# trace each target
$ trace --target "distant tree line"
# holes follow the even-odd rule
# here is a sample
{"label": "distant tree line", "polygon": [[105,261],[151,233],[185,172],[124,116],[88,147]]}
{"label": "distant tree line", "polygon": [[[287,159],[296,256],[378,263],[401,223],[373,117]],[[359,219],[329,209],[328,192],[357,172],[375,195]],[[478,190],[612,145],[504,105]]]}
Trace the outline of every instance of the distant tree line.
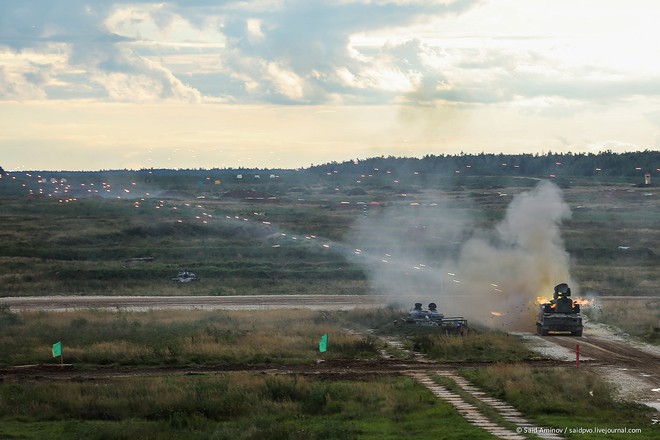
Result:
{"label": "distant tree line", "polygon": [[[145,168],[138,170],[103,170],[94,172],[112,175],[137,174],[146,179],[157,176],[176,176],[180,178],[207,176],[209,172],[225,177],[241,173],[275,172],[282,175],[303,174],[318,174],[332,172],[360,173],[371,174],[376,170],[385,172],[434,174],[441,176],[469,175],[480,176],[513,176],[546,177],[553,175],[560,177],[583,177],[598,176],[640,178],[648,172],[655,176],[660,176],[660,151],[647,150],[635,152],[615,153],[609,150],[597,153],[574,153],[516,154],[490,153],[447,155],[427,155],[420,158],[385,156],[328,163],[320,165],[312,165],[307,169],[256,168],[165,169],[161,168]],[[58,171],[71,176],[88,174],[90,171]],[[0,166],[0,174],[6,174],[5,170]]]}
{"label": "distant tree line", "polygon": [[615,153],[611,151],[596,153],[565,153],[529,154],[495,154],[491,153],[446,155],[429,155],[419,158],[384,156],[352,161],[336,162],[310,167],[311,171],[326,172],[352,172],[371,173],[375,170],[382,171],[392,170],[401,173],[411,172],[428,173],[446,176],[460,174],[466,175],[513,176],[535,176],[540,177],[552,175],[565,177],[596,176],[641,177],[647,172],[657,176],[660,172],[660,151],[645,150],[640,152]]}

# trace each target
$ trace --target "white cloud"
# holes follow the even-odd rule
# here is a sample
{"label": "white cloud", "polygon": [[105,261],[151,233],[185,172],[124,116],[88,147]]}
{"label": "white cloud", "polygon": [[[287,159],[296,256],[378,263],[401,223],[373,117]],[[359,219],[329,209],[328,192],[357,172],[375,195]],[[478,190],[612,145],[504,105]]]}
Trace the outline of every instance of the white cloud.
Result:
{"label": "white cloud", "polygon": [[291,71],[272,62],[267,64],[267,72],[272,82],[276,87],[279,93],[291,99],[299,99],[303,97],[303,84],[301,78]]}
{"label": "white cloud", "polygon": [[[153,60],[149,60],[135,53],[128,44],[130,38],[116,34],[107,28],[106,19],[118,17],[108,5],[101,1],[91,4],[78,0],[66,0],[54,3],[42,0],[29,0],[14,8],[2,4],[0,12],[0,50],[3,44],[2,62],[18,57],[24,61],[10,72],[4,71],[0,98],[9,99],[45,98],[50,95],[62,97],[77,98],[93,95],[98,98],[104,94],[107,99],[142,102],[146,100],[177,99],[188,101],[200,101],[201,95],[193,88],[186,85],[164,66]],[[134,9],[123,13],[130,15],[133,21],[151,24],[145,30],[166,29],[175,19],[167,14],[157,15],[159,7],[152,7],[153,14],[148,16]],[[46,75],[36,76],[34,66],[38,65],[40,59],[58,57],[58,63],[51,63]]]}
{"label": "white cloud", "polygon": [[[107,98],[142,101],[147,97],[173,99],[191,99],[192,95],[223,96],[255,102],[322,102],[335,99],[342,94],[336,88],[341,82],[333,75],[336,70],[345,69],[360,77],[360,94],[366,97],[373,91],[378,100],[390,100],[397,93],[408,89],[418,75],[395,59],[383,60],[375,67],[349,47],[351,36],[359,32],[378,29],[392,30],[454,12],[467,11],[477,0],[461,0],[437,2],[391,1],[310,2],[301,0],[245,2],[237,1],[177,1],[165,3],[153,1],[117,2],[110,4],[100,1],[66,0],[56,6],[44,0],[26,0],[20,10],[8,10],[4,22],[11,24],[0,31],[0,41],[15,51],[28,47],[47,53],[44,42],[57,41],[69,45],[69,66],[84,70],[87,75],[78,75],[77,80],[89,82],[80,89],[95,88],[94,83],[105,87]],[[217,65],[207,62],[200,92],[192,90],[201,74],[195,67],[195,57],[207,58],[217,56]],[[191,91],[181,94],[184,75]],[[143,77],[145,70],[155,74],[150,83]],[[345,96],[349,103],[357,90],[353,89]],[[134,97],[126,86],[138,85]],[[173,67],[168,64],[175,56],[178,62]],[[182,48],[187,51],[185,58],[181,53]],[[64,75],[60,70],[53,75]]]}
{"label": "white cloud", "polygon": [[[301,139],[332,154],[342,142],[350,143],[349,153],[362,144],[367,154],[405,154],[410,151],[483,151],[494,145],[509,150],[526,151],[530,148],[574,148],[620,140],[616,147],[655,145],[660,137],[660,119],[654,113],[660,99],[660,58],[656,56],[660,30],[655,25],[657,2],[648,0],[583,0],[537,0],[528,3],[515,0],[255,0],[114,0],[24,0],[0,2],[0,104],[15,111],[15,101],[45,101],[62,108],[81,104],[132,103],[146,106],[183,104],[177,117],[192,125],[190,104],[201,105],[205,112],[211,112],[207,104],[240,104],[241,109],[272,105],[279,110],[308,105],[350,108],[353,115],[340,123],[324,118],[331,128],[317,126],[305,119],[307,111],[291,113],[287,136],[292,136],[290,127],[315,127],[316,131],[342,138],[329,146],[313,136]],[[362,121],[365,115],[380,112],[387,106],[389,130],[383,130],[382,116],[368,119],[373,130],[347,129],[346,121]],[[172,139],[185,144],[187,138],[161,134],[154,128],[140,142],[149,143],[152,138],[167,144]],[[289,141],[274,131],[262,142],[273,150]],[[98,146],[105,149],[122,130],[114,125]],[[89,111],[101,119],[92,125],[99,130],[111,123],[102,113]],[[90,128],[83,138],[93,144],[97,139]],[[184,133],[195,143],[207,145],[192,132]],[[23,145],[17,132],[3,147],[12,142]],[[222,135],[205,126],[205,136]],[[391,114],[399,115],[400,126],[391,123]],[[43,129],[56,133],[62,122]],[[206,113],[197,116],[215,120]]]}
{"label": "white cloud", "polygon": [[[0,6],[0,46],[4,44],[3,66],[12,57],[22,56],[24,63],[4,71],[0,98],[57,96],[105,98],[111,100],[179,99],[190,101],[222,99],[239,102],[338,103],[381,103],[404,102],[440,105],[444,103],[487,104],[551,97],[580,101],[620,100],[637,95],[654,95],[659,93],[655,79],[660,73],[660,62],[653,53],[658,34],[650,19],[653,2],[633,0],[624,7],[616,2],[575,2],[541,0],[536,2],[459,0],[434,2],[411,0],[352,0],[348,1],[267,0],[251,2],[198,0],[161,2],[155,0],[119,1],[115,2],[68,0],[54,3],[46,0],[24,0],[20,7]],[[46,70],[38,58],[61,57]]]}
{"label": "white cloud", "polygon": [[45,93],[39,83],[45,81],[29,81],[27,76],[36,77],[43,77],[37,70],[36,75],[30,73],[29,71],[19,74],[12,72],[3,66],[0,66],[0,95],[4,96],[10,99],[38,99],[46,97]]}
{"label": "white cloud", "polygon": [[45,89],[62,87],[65,83],[53,76],[54,71],[66,65],[66,54],[59,53],[61,45],[52,44],[53,53],[43,53],[28,49],[18,52],[8,50],[0,51],[0,57],[3,61],[0,67],[0,95],[10,99],[45,99],[47,95]]}
{"label": "white cloud", "polygon": [[262,25],[262,21],[258,19],[248,19],[246,24],[249,37],[252,42],[261,41],[265,36],[265,35],[261,27]]}

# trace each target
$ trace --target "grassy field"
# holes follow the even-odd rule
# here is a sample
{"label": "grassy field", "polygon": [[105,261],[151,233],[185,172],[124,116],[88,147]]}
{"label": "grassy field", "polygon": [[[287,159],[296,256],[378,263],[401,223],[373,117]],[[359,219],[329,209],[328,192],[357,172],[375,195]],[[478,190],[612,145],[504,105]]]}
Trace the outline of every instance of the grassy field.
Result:
{"label": "grassy field", "polygon": [[624,299],[607,299],[596,300],[593,306],[584,308],[584,312],[588,318],[594,321],[603,322],[632,336],[656,344],[660,344],[660,298],[652,298],[641,300],[632,301]]}
{"label": "grassy field", "polygon": [[[364,264],[364,254],[375,260],[391,253],[425,256],[428,268],[439,258],[457,254],[457,243],[468,239],[472,230],[491,229],[503,216],[513,196],[536,185],[536,179],[466,177],[457,180],[375,175],[368,179],[347,175],[323,175],[311,186],[298,174],[284,174],[276,179],[238,181],[232,176],[222,176],[222,185],[203,184],[182,172],[149,178],[140,173],[92,173],[70,176],[70,190],[77,198],[54,192],[53,185],[37,183],[33,175],[0,182],[0,296],[49,295],[219,295],[280,294],[356,294],[379,293],[379,286],[369,278],[374,267]],[[566,180],[559,182],[573,215],[562,223],[561,232],[581,294],[657,296],[660,286],[660,211],[654,189],[639,188],[623,181]],[[623,330],[652,341],[657,340],[657,314],[648,321]],[[358,246],[366,252],[357,258],[356,225],[366,219],[378,225],[387,212],[389,227],[368,229]],[[172,280],[181,269],[188,269],[199,275],[201,282],[181,284]],[[613,318],[628,309],[621,307],[618,311],[591,316],[624,327],[630,320]],[[112,188],[106,198],[86,196],[80,188]],[[416,284],[421,292],[431,292],[439,287],[422,279]],[[398,240],[394,247],[387,237],[402,235],[408,240]]]}
{"label": "grassy field", "polygon": [[[395,307],[348,312],[282,311],[254,312],[156,311],[133,312],[96,310],[55,313],[16,313],[2,306],[2,296],[57,295],[157,295],[354,294],[379,293],[354,241],[356,224],[365,218],[377,221],[392,211],[397,215],[385,234],[407,237],[400,252],[427,256],[431,267],[435,256],[456,254],[456,244],[499,223],[514,196],[537,185],[536,179],[503,177],[438,178],[382,172],[373,175],[325,174],[313,178],[292,171],[273,177],[247,172],[242,180],[228,173],[199,178],[199,173],[83,173],[65,176],[69,183],[44,183],[34,175],[20,174],[0,184],[0,367],[51,362],[51,344],[62,340],[65,360],[78,370],[123,368],[143,370],[169,367],[224,365],[303,365],[317,362],[319,336],[329,332],[331,344],[326,359],[376,359],[386,347],[374,336],[359,336],[370,328],[379,335],[406,335],[406,344],[434,360],[518,362],[535,357],[514,337],[472,324],[468,337],[449,337],[390,326],[403,312]],[[403,378],[344,381],[244,373],[227,373],[183,376],[171,375],[62,381],[2,378],[0,385],[0,438],[125,438],[304,439],[367,438],[490,438],[414,382]],[[655,189],[639,188],[625,180],[563,180],[559,183],[573,216],[561,224],[561,234],[571,258],[571,272],[584,294],[657,296],[660,289],[660,208]],[[535,370],[524,366],[498,365],[490,368],[465,370],[463,374],[493,394],[507,399],[532,419],[547,426],[631,427],[649,418],[647,409],[614,401],[607,386],[588,372]],[[658,302],[641,303],[612,302],[587,312],[590,318],[615,325],[635,336],[658,343]],[[392,252],[374,229],[365,248],[377,262]],[[171,280],[184,267],[198,274],[201,281],[184,285]],[[633,438],[657,438],[657,430],[646,430]],[[608,438],[584,434],[572,438]]]}
{"label": "grassy field", "polygon": [[134,367],[231,364],[262,365],[274,364],[279,365],[312,364],[319,358],[318,340],[325,333],[329,334],[331,349],[323,355],[323,359],[377,359],[386,345],[375,336],[364,336],[370,328],[377,335],[397,336],[405,339],[408,348],[424,353],[431,359],[443,361],[518,361],[537,357],[528,351],[518,337],[477,327],[465,335],[439,335],[431,328],[411,326],[392,326],[392,321],[404,315],[404,309],[386,308],[328,312],[305,310],[225,311],[175,310],[155,310],[140,312],[96,310],[60,312],[29,312],[15,313],[5,309],[0,311],[0,367],[51,362],[51,345],[59,340],[63,342],[65,362],[74,364],[79,369],[120,366]]}
{"label": "grassy field", "polygon": [[[322,332],[330,333],[330,345],[324,359],[377,359],[385,345],[374,336],[364,337],[351,330],[374,328],[377,334],[393,335],[397,331],[430,358],[452,362],[467,360],[524,360],[535,356],[524,348],[517,337],[476,328],[466,336],[429,335],[424,329],[394,328],[391,323],[402,311],[390,307],[331,312],[278,310],[261,312],[258,320],[251,311],[94,311],[15,313],[4,309],[0,315],[0,366],[52,362],[50,347],[57,339],[63,342],[64,361],[75,366],[60,379],[31,378],[6,374],[0,382],[0,438],[161,439],[268,439],[404,438],[412,435],[421,439],[493,438],[469,424],[447,403],[437,400],[430,392],[408,378],[357,375],[353,380],[329,380],[307,375],[240,372],[194,373],[193,366],[239,365],[269,370],[269,366],[314,364],[319,359],[318,340]],[[654,439],[659,430],[648,426],[649,408],[615,401],[611,388],[593,373],[568,367],[537,369],[509,362],[488,367],[462,369],[461,373],[494,395],[510,402],[542,427],[644,427],[639,439]],[[624,438],[620,437],[568,435],[569,438]],[[103,376],[103,370],[112,371],[119,367],[122,374]],[[179,367],[168,374],[154,367]],[[437,377],[438,382],[451,388],[452,384]]]}
{"label": "grassy field", "polygon": [[[316,183],[304,185],[299,174],[285,174],[276,179],[241,181],[222,175],[222,185],[197,184],[197,179],[174,173],[149,180],[139,173],[83,173],[69,184],[79,198],[69,198],[28,176],[0,183],[0,296],[51,295],[220,295],[281,294],[379,294],[379,286],[370,279],[373,265],[364,264],[366,254],[375,261],[391,253],[426,256],[423,263],[432,268],[436,259],[456,256],[457,244],[469,238],[474,231],[491,229],[500,221],[514,196],[536,185],[537,180],[489,177],[465,177],[460,180],[396,178],[397,184],[383,174],[367,180],[355,175],[321,175]],[[570,268],[582,294],[657,296],[660,289],[660,208],[654,189],[639,188],[623,181],[566,180],[559,183],[573,216],[561,224],[561,234],[571,259]],[[363,228],[359,254],[355,226],[365,219],[378,225],[387,214],[390,224],[384,228]],[[171,280],[184,268],[200,276],[200,282],[181,284]],[[106,198],[83,196],[80,188],[113,188]],[[439,287],[422,279],[416,284],[421,292],[431,292]],[[657,340],[653,329],[633,333]],[[392,245],[391,236],[407,237]],[[609,319],[613,314],[600,314],[598,319]]]}
{"label": "grassy field", "polygon": [[439,401],[428,391],[410,379],[401,378],[381,379],[365,382],[326,381],[298,376],[273,376],[244,373],[232,373],[189,377],[171,377],[123,378],[95,381],[53,383],[33,382],[17,384],[0,384],[0,436],[6,438],[43,439],[272,439],[398,439],[410,436],[421,439],[489,439],[493,437],[468,423],[447,403]]}
{"label": "grassy field", "polygon": [[[135,208],[130,201],[107,201],[83,200],[64,206],[53,200],[31,200],[27,205],[20,198],[3,201],[3,210],[0,216],[0,281],[0,295],[81,294],[91,293],[112,295],[191,294],[209,294],[216,295],[262,293],[360,293],[368,290],[365,274],[360,268],[350,264],[342,254],[330,251],[308,234],[320,237],[338,227],[331,215],[323,217],[325,224],[315,227],[315,220],[294,207],[272,206],[268,208],[270,226],[258,211],[265,207],[230,203],[207,204],[204,211],[181,202],[167,202],[168,211],[157,202]],[[171,281],[185,267],[198,274],[203,282],[193,285],[181,286]],[[300,221],[298,228],[308,225],[307,235],[299,235],[294,228],[282,230],[272,225],[274,217],[287,226],[293,217]],[[321,207],[309,209],[311,216],[325,214]],[[142,257],[153,257],[153,261],[130,261]],[[349,220],[339,218],[338,225]]]}
{"label": "grassy field", "polygon": [[[369,180],[347,175],[322,176],[314,185],[299,186],[300,175],[292,174],[247,183],[229,179],[218,185],[197,185],[195,179],[173,174],[148,181],[141,175],[92,173],[79,175],[66,194],[26,176],[0,182],[0,296],[68,294],[141,295],[220,295],[270,293],[375,293],[364,266],[355,263],[354,225],[365,217],[377,221],[386,210],[399,210],[400,228],[390,232],[410,236],[405,252],[430,256],[451,254],[456,251],[447,240],[427,238],[445,235],[451,239],[464,240],[469,230],[454,238],[446,225],[432,221],[436,215],[487,230],[500,220],[513,196],[537,184],[533,179],[472,177],[456,180],[398,178],[396,185],[383,176]],[[660,211],[655,193],[621,182],[565,181],[563,192],[573,216],[562,224],[562,236],[571,258],[571,271],[584,292],[595,291],[605,295],[656,295],[660,286]],[[171,280],[184,267],[196,273],[203,282],[182,286]],[[106,198],[85,195],[81,188],[106,188],[113,188]],[[429,224],[438,230],[425,233],[426,240],[414,240],[415,233]],[[365,244],[374,252],[387,253],[392,251],[373,240]],[[149,261],[129,260],[143,257],[154,257]]]}
{"label": "grassy field", "polygon": [[[506,401],[542,426],[567,430],[566,437],[579,439],[628,438],[653,439],[660,435],[660,426],[649,424],[655,410],[646,406],[617,401],[614,397],[613,389],[597,374],[587,369],[569,369],[562,367],[547,369],[538,369],[520,364],[499,364],[489,367],[463,370],[462,374],[474,383],[494,396]],[[615,431],[608,434],[596,431],[596,429],[627,429],[640,429],[641,432],[619,434]]]}
{"label": "grassy field", "polygon": [[54,342],[63,341],[65,361],[79,368],[106,366],[148,366],[240,364],[309,364],[318,359],[318,339],[328,332],[332,348],[324,358],[373,358],[379,355],[379,347],[373,339],[355,334],[347,333],[339,320],[329,313],[308,310],[232,311],[159,310],[142,312],[107,311],[45,312],[15,313],[5,310],[0,313],[0,366],[34,364],[50,362],[50,347]]}
{"label": "grassy field", "polygon": [[[243,311],[90,311],[15,313],[5,309],[0,314],[0,366],[51,362],[50,346],[56,339],[62,341],[65,361],[74,364],[74,372],[69,380],[37,380],[8,375],[0,383],[0,435],[4,438],[166,439],[170,438],[271,439],[401,438],[411,435],[423,439],[493,438],[483,431],[470,425],[449,404],[439,401],[411,379],[392,377],[372,380],[328,381],[297,375],[272,375],[260,373],[176,374],[150,373],[154,367],[236,364],[251,366],[314,364],[319,357],[318,338],[327,331],[330,340],[325,359],[375,359],[385,345],[374,337],[365,337],[346,329],[348,324],[357,329],[385,327],[402,311],[392,308],[330,312],[277,310],[258,313]],[[132,367],[121,375],[128,377],[85,378],[85,370]],[[473,336],[479,344],[489,340],[490,334]],[[447,360],[459,360],[463,356],[448,355]]]}

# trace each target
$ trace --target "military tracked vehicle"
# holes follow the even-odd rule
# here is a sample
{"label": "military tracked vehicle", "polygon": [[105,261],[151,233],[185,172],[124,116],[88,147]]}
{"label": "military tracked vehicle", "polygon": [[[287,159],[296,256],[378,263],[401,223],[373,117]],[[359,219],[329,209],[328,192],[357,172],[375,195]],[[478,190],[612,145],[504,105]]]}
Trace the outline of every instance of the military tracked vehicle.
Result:
{"label": "military tracked vehicle", "polygon": [[176,277],[172,278],[173,281],[176,281],[180,283],[188,283],[198,281],[198,277],[193,273],[187,270],[186,270],[179,272]]}
{"label": "military tracked vehicle", "polygon": [[468,323],[466,319],[462,317],[445,317],[442,313],[438,312],[436,303],[429,303],[428,310],[424,310],[421,303],[415,303],[414,307],[410,312],[402,321],[407,324],[412,325],[430,327],[437,327],[438,330],[446,334],[466,334],[468,330]]}
{"label": "military tracked vehicle", "polygon": [[580,305],[571,299],[571,288],[565,283],[555,286],[552,300],[539,306],[539,311],[537,321],[537,334],[545,336],[551,334],[569,334],[575,336],[582,336],[583,330],[582,316],[580,313]]}

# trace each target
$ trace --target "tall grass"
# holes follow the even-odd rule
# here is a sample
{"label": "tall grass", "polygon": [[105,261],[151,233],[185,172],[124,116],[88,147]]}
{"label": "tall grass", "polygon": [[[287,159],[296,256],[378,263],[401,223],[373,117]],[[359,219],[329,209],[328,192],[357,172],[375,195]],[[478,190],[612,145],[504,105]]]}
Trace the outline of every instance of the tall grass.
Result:
{"label": "tall grass", "polygon": [[363,333],[368,329],[376,334],[394,336],[402,338],[407,348],[424,354],[428,359],[443,361],[518,361],[537,357],[537,355],[528,349],[520,337],[500,331],[488,329],[478,325],[472,325],[465,334],[446,334],[436,327],[415,326],[401,323],[401,318],[407,315],[408,311],[396,305],[388,305],[384,307],[338,312],[333,314],[345,327],[354,328]]}
{"label": "tall grass", "polygon": [[378,348],[373,340],[359,335],[347,333],[332,314],[308,310],[234,311],[158,310],[140,312],[86,310],[67,312],[34,312],[14,313],[5,308],[0,313],[0,366],[50,362],[51,343],[63,341],[65,361],[79,365],[144,365],[241,363],[312,363],[318,356],[318,340],[325,332],[330,334],[330,348],[325,357],[371,358],[378,355]]}
{"label": "tall grass", "polygon": [[[445,334],[436,327],[428,327],[403,324],[394,324],[390,322],[378,329],[379,334],[396,335],[404,338],[408,348],[424,354],[428,359],[443,361],[519,361],[536,357],[538,356],[527,348],[520,337],[496,330],[491,330],[475,325],[471,325],[470,330],[463,335],[457,334]],[[397,316],[401,318],[404,314],[402,310]]]}
{"label": "tall grass", "polygon": [[[556,428],[570,427],[575,428],[621,428],[643,428],[642,434],[635,434],[634,438],[652,439],[660,435],[660,426],[650,424],[654,409],[641,405],[617,401],[612,386],[597,373],[589,370],[563,367],[538,369],[522,364],[498,364],[484,368],[465,369],[460,372],[478,386],[484,389],[494,396],[505,400],[544,426]],[[602,433],[582,434],[570,437],[584,439],[596,439],[605,438]],[[624,438],[624,435],[611,438]]]}
{"label": "tall grass", "polygon": [[418,439],[453,438],[492,438],[483,431],[469,424],[447,404],[438,401],[427,391],[410,379],[394,378],[365,382],[329,382],[297,376],[257,375],[245,373],[233,373],[205,376],[186,376],[123,378],[93,381],[72,381],[13,383],[0,383],[0,437],[40,438],[26,434],[39,426],[41,438],[75,438],[96,439],[150,438],[155,439],[175,438],[250,439],[324,439],[359,438],[398,439],[413,435]]}
{"label": "tall grass", "polygon": [[464,336],[456,335],[431,334],[429,333],[416,335],[411,338],[416,350],[426,354],[429,359],[438,360],[467,361],[517,361],[531,358],[536,356],[527,349],[520,338],[503,332],[471,329],[470,333]]}
{"label": "tall grass", "polygon": [[634,300],[597,299],[595,303],[591,306],[583,308],[583,311],[590,319],[613,326],[633,336],[655,344],[660,344],[660,297],[654,299]]}

